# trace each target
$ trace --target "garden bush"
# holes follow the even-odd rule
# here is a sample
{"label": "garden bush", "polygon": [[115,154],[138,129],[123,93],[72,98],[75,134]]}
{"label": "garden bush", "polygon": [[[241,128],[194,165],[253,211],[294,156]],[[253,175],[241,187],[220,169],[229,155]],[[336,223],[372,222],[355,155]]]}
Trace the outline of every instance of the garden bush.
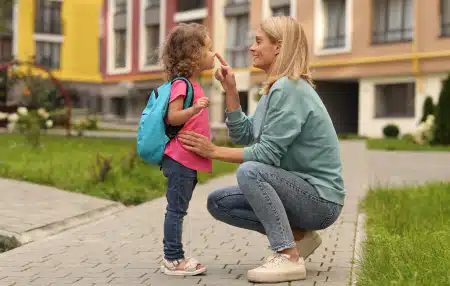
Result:
{"label": "garden bush", "polygon": [[383,129],[383,135],[388,138],[398,138],[400,131],[398,126],[394,124],[387,124]]}
{"label": "garden bush", "polygon": [[450,145],[450,73],[445,81],[442,89],[440,95],[436,110],[434,137],[433,143],[440,145]]}
{"label": "garden bush", "polygon": [[425,122],[429,114],[430,115],[434,115],[435,111],[435,106],[433,102],[433,99],[429,96],[427,96],[423,104],[423,109],[422,114],[423,114],[421,119],[419,123]]}

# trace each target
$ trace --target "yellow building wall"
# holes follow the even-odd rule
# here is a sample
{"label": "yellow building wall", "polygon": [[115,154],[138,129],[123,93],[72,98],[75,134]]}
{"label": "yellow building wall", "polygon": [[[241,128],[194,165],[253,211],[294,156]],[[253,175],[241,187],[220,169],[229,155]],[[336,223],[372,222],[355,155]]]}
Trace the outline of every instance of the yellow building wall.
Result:
{"label": "yellow building wall", "polygon": [[[61,80],[68,81],[94,82],[100,82],[102,77],[99,68],[99,37],[100,33],[99,29],[100,13],[103,0],[63,0],[62,13],[61,17],[63,25],[63,34],[64,38],[61,47],[60,69],[53,71],[54,76]],[[35,54],[34,27],[34,21],[35,0],[18,0],[18,23],[17,44],[18,48],[17,55],[18,60],[27,61]]]}

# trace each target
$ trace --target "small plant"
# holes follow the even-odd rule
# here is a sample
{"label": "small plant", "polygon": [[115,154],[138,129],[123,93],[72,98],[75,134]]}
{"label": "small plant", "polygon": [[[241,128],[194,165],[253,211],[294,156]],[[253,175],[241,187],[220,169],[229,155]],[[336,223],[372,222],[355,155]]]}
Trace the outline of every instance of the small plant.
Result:
{"label": "small plant", "polygon": [[53,127],[53,122],[50,118],[50,114],[43,108],[40,108],[36,110],[29,110],[25,107],[19,107],[16,113],[9,114],[1,113],[0,116],[0,120],[7,117],[8,121],[8,129],[12,132],[16,130],[25,135],[27,139],[31,146],[35,147],[39,147],[40,143],[41,129],[49,129]]}
{"label": "small plant", "polygon": [[136,148],[131,148],[128,153],[121,158],[121,169],[123,173],[129,173],[136,167],[137,153]]}
{"label": "small plant", "polygon": [[419,124],[426,121],[429,114],[430,115],[434,115],[435,111],[435,106],[433,102],[433,99],[429,96],[427,96],[423,104],[423,114]]}
{"label": "small plant", "polygon": [[97,182],[104,182],[106,179],[107,175],[112,169],[112,157],[106,157],[99,153],[98,153],[96,157],[96,162],[92,165],[91,170],[91,179]]}
{"label": "small plant", "polygon": [[20,242],[13,236],[9,237],[10,236],[5,236],[1,235],[0,238],[0,253],[5,252],[11,250],[20,246]]}
{"label": "small plant", "polygon": [[413,137],[414,137],[414,142],[420,144],[429,144],[433,141],[434,137],[435,127],[435,116],[431,114],[429,115],[428,115],[427,119],[419,125],[417,130]]}
{"label": "small plant", "polygon": [[387,138],[398,138],[400,131],[398,126],[394,124],[387,124],[383,129],[383,135]]}
{"label": "small plant", "polygon": [[89,116],[85,119],[83,119],[74,124],[73,127],[77,132],[77,134],[78,136],[82,136],[86,130],[98,130],[98,120],[97,118],[92,116]]}

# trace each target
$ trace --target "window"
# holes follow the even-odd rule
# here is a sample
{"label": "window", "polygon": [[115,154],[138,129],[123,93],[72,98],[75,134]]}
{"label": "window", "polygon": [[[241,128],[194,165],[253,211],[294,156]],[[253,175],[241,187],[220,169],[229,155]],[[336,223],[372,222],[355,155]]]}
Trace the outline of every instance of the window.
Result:
{"label": "window", "polygon": [[0,37],[0,62],[3,62],[11,60],[12,56],[12,36],[6,35]]}
{"label": "window", "polygon": [[441,35],[444,36],[450,36],[450,0],[441,0],[440,6],[441,14]]}
{"label": "window", "polygon": [[415,83],[401,83],[399,84],[385,84],[376,86],[375,116],[379,118],[388,117],[415,117]]}
{"label": "window", "polygon": [[55,1],[38,0],[36,3],[35,26],[35,33],[44,34],[55,34],[59,35],[62,33],[61,20],[61,9],[62,3],[59,1]]}
{"label": "window", "polygon": [[245,15],[241,15],[229,18],[228,31],[228,41],[227,56],[230,62],[230,65],[237,68],[248,67],[249,63],[248,42],[248,38],[249,22],[248,14],[243,14]]}
{"label": "window", "polygon": [[337,48],[341,48],[345,46],[346,42],[346,5],[345,0],[324,0],[323,4],[324,14],[324,19],[326,19],[326,24],[324,34],[323,47],[324,49]]}
{"label": "window", "polygon": [[127,12],[127,0],[116,0],[115,5],[115,15],[119,15],[126,14]]}
{"label": "window", "polygon": [[272,16],[289,16],[290,14],[290,5],[284,5],[286,6],[275,7],[277,8],[272,8]]}
{"label": "window", "polygon": [[249,1],[250,0],[228,0],[227,4],[247,4]]}
{"label": "window", "polygon": [[61,44],[57,42],[36,41],[36,63],[50,69],[60,69],[60,54]]}
{"label": "window", "polygon": [[125,68],[126,66],[126,41],[127,43],[126,35],[127,37],[126,29],[117,29],[116,28],[114,38],[115,36],[115,67],[118,68]]}
{"label": "window", "polygon": [[205,6],[204,0],[188,0],[190,1],[182,0],[178,0],[178,6],[177,8],[178,12],[186,11],[191,10],[198,9],[206,7]]}
{"label": "window", "polygon": [[146,65],[155,65],[157,64],[159,59],[158,60],[159,36],[159,32],[160,26],[158,25],[147,25],[146,28],[146,42],[147,48],[146,46],[147,51],[146,58]]}
{"label": "window", "polygon": [[147,0],[147,4],[146,8],[153,8],[160,7],[160,0]]}
{"label": "window", "polygon": [[412,0],[373,0],[374,7],[373,8],[374,13],[373,20],[373,43],[382,43],[400,41],[408,41],[412,40],[413,34],[413,4]]}

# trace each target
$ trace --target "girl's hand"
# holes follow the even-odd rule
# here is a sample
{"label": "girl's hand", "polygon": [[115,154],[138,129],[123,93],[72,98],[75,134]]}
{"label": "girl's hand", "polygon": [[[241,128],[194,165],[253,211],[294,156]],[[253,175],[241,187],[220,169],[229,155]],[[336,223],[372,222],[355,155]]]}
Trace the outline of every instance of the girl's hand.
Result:
{"label": "girl's hand", "polygon": [[205,158],[213,158],[217,148],[217,146],[212,143],[208,138],[202,135],[192,131],[181,131],[178,136],[178,140],[182,142],[184,148],[190,151],[192,151]]}
{"label": "girl's hand", "polygon": [[199,113],[202,109],[207,108],[209,104],[209,101],[207,97],[203,97],[201,98],[195,102],[194,106],[193,104],[194,115]]}
{"label": "girl's hand", "polygon": [[225,60],[219,53],[216,53],[216,56],[219,60],[221,64],[220,68],[216,70],[215,74],[215,78],[220,82],[226,93],[231,92],[237,90],[235,76],[232,69]]}

